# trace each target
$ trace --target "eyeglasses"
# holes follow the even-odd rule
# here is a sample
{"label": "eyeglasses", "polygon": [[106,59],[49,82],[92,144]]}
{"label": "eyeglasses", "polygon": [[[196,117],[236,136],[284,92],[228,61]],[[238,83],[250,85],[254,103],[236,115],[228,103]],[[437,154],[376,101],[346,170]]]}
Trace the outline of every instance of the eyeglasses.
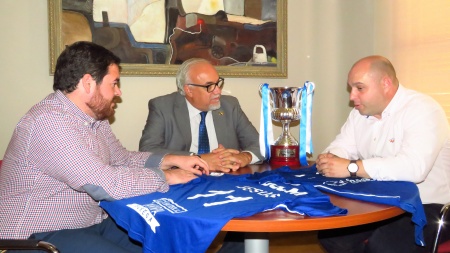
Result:
{"label": "eyeglasses", "polygon": [[210,82],[206,83],[206,85],[192,84],[188,84],[186,85],[190,85],[198,87],[202,87],[206,89],[208,93],[210,93],[214,91],[216,87],[219,87],[221,90],[224,85],[224,78],[220,77],[216,83]]}

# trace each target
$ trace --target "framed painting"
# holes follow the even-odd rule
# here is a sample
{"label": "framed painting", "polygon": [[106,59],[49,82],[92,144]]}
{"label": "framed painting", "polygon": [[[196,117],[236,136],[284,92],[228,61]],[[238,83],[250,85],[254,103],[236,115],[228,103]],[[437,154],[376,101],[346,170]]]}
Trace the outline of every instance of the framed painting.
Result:
{"label": "framed painting", "polygon": [[49,22],[50,74],[54,73],[57,58],[65,47],[77,41],[90,41],[103,46],[116,54],[122,61],[122,76],[173,76],[182,62],[191,58],[203,58],[215,65],[220,75],[226,77],[254,77],[287,78],[287,0],[48,0]]}

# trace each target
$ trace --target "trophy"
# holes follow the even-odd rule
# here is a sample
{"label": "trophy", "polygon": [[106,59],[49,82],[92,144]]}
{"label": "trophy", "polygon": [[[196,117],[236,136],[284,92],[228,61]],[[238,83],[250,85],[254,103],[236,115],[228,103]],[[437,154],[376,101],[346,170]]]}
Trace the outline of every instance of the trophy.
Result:
{"label": "trophy", "polygon": [[[307,151],[311,152],[311,149],[307,150],[304,146],[308,142],[307,146],[311,146],[311,134],[306,134],[305,127],[310,129],[311,97],[314,86],[311,82],[307,82],[304,87],[279,87],[269,88],[267,84],[261,84],[260,91],[263,99],[262,113],[262,117],[269,118],[269,114],[271,119],[282,124],[282,133],[270,146],[270,153],[265,149],[266,159],[269,158],[269,161],[272,166],[287,166],[298,167],[300,164],[307,165],[306,156]],[[302,139],[300,147],[298,141],[290,134],[290,126],[291,122],[300,120],[305,117],[300,124],[299,139]],[[263,142],[267,149],[267,142],[271,142],[267,136],[268,134],[272,134],[271,123],[266,119],[262,127],[262,131],[264,134]],[[305,136],[300,136],[303,132]],[[309,140],[304,139],[309,137]],[[263,100],[270,100],[268,102]]]}

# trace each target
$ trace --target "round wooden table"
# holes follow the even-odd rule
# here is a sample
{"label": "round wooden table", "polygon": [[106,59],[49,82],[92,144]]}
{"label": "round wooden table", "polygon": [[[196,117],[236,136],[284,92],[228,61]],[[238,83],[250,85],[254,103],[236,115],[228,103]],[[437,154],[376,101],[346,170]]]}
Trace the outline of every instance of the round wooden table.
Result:
{"label": "round wooden table", "polygon": [[[322,230],[347,227],[371,223],[391,218],[404,213],[402,209],[397,207],[351,199],[331,194],[328,194],[332,203],[337,206],[348,210],[347,215],[326,217],[311,217],[295,214],[285,212],[281,210],[276,210],[259,213],[249,217],[231,219],[222,229],[222,231],[247,232],[251,234],[245,240],[245,252],[268,252],[268,247],[269,243],[267,236],[267,232],[292,232]],[[260,165],[250,165],[241,169],[231,174],[247,174],[257,172],[261,172],[272,169],[269,164],[262,164]]]}
{"label": "round wooden table", "polygon": [[348,215],[325,217],[311,217],[290,213],[280,210],[276,210],[259,213],[249,217],[241,218],[235,218],[229,221],[222,229],[222,231],[251,232],[283,232],[306,231],[320,230],[347,227],[371,223],[391,218],[404,213],[404,211],[398,207],[379,204],[350,199],[338,196],[332,194],[328,194],[333,204],[337,206],[348,210]]}

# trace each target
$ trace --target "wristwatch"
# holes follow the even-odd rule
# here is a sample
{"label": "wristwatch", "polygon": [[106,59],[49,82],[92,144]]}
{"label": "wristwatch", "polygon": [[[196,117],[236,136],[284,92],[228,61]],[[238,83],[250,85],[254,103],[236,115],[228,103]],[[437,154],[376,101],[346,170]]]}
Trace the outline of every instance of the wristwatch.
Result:
{"label": "wristwatch", "polygon": [[358,164],[357,166],[356,160],[351,160],[347,168],[350,174],[350,177],[355,178],[358,176],[356,174],[359,169]]}

